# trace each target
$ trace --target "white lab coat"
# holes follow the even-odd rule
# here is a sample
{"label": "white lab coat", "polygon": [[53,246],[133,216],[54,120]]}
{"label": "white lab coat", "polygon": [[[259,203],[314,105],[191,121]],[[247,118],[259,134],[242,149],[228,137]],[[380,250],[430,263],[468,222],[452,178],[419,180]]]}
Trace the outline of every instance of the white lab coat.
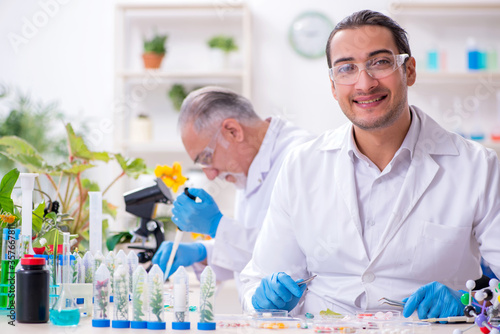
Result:
{"label": "white lab coat", "polygon": [[[314,138],[311,134],[278,117],[273,116],[258,153],[252,162],[248,172],[247,183],[245,189],[237,191],[235,203],[235,220],[224,215],[220,222],[214,239],[204,243],[207,250],[207,256],[208,264],[214,269],[218,281],[234,277],[239,287],[239,274],[251,258],[255,242],[268,208],[273,187],[278,173],[284,159],[291,149]],[[197,272],[201,269],[194,267]]]}
{"label": "white lab coat", "polygon": [[295,149],[284,163],[273,192],[270,207],[255,247],[253,258],[241,274],[245,309],[251,309],[251,299],[262,278],[274,272],[284,271],[297,279],[317,274],[293,313],[318,312],[327,308],[343,313],[353,313],[358,309],[388,308],[377,301],[383,297],[399,300],[409,296],[420,286],[436,280],[456,290],[465,288],[466,280],[480,278],[480,252],[491,265],[494,272],[500,275],[500,173],[499,162],[495,152],[443,129],[432,119],[415,107],[411,108],[422,123],[412,160],[398,197],[394,199],[394,208],[378,245],[370,259],[364,245],[359,216],[352,161],[346,149],[346,141],[352,132],[352,124],[347,124]]}

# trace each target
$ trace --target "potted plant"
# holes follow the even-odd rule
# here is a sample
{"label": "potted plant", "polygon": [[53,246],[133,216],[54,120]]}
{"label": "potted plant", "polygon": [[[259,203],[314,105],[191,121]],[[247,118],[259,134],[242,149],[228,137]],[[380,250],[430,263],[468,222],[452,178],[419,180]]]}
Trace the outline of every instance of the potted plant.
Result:
{"label": "potted plant", "polygon": [[212,51],[212,60],[217,67],[228,67],[229,63],[229,57],[230,53],[238,50],[238,47],[235,42],[233,37],[222,35],[217,35],[209,39],[207,43],[209,47]]}
{"label": "potted plant", "polygon": [[[44,216],[44,204],[36,206],[33,214],[44,219],[33,220],[33,232],[37,234],[32,247],[48,246],[62,243],[61,232],[69,232],[77,238],[76,243],[80,243],[80,249],[85,249],[88,244],[89,214],[88,191],[100,191],[98,184],[84,177],[86,171],[97,166],[97,162],[108,163],[115,160],[121,170],[117,176],[111,180],[103,192],[103,196],[119,179],[126,175],[135,178],[147,173],[147,167],[142,159],[126,159],[122,155],[105,152],[94,152],[89,149],[81,136],[76,135],[71,125],[66,125],[67,140],[69,152],[65,162],[52,164],[41,156],[37,150],[28,142],[16,136],[5,136],[0,138],[0,154],[22,165],[30,172],[39,173],[40,177],[36,179],[38,187],[41,191],[40,178],[46,178],[51,189],[46,189],[45,193],[50,192],[55,193],[54,199],[49,199],[49,207],[53,208]],[[103,212],[114,216],[117,207],[103,199]],[[107,220],[103,220],[103,230],[107,229]],[[57,210],[53,210],[54,204],[57,200]]]}
{"label": "potted plant", "polygon": [[145,39],[144,42],[144,52],[142,56],[143,58],[145,68],[150,69],[157,69],[161,66],[162,60],[166,52],[165,43],[167,39],[168,35],[162,35],[156,34],[151,40]]}
{"label": "potted plant", "polygon": [[169,97],[172,102],[173,106],[175,110],[180,111],[182,103],[186,97],[188,93],[186,91],[185,87],[181,84],[174,84],[169,91],[168,94]]}

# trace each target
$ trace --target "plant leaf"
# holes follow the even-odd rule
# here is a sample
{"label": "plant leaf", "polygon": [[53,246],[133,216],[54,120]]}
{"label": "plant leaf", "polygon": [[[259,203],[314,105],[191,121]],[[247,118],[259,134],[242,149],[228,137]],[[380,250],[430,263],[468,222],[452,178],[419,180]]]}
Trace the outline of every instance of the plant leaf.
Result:
{"label": "plant leaf", "polygon": [[0,153],[4,155],[8,158],[19,163],[28,169],[30,172],[47,173],[51,171],[52,167],[48,165],[33,146],[23,139],[15,136],[5,136],[0,138]]}
{"label": "plant leaf", "polygon": [[0,208],[9,213],[13,213],[14,207],[13,202],[11,198],[12,191],[18,178],[20,173],[17,169],[14,169],[5,174],[0,183]]}
{"label": "plant leaf", "polygon": [[96,152],[90,151],[81,136],[76,135],[70,123],[67,123],[66,128],[70,149],[70,154],[75,157],[85,160],[98,160],[106,162],[110,160],[109,154],[106,152]]}
{"label": "plant leaf", "polygon": [[124,231],[126,232],[120,232],[106,239],[106,245],[109,251],[115,250],[114,249],[118,243],[124,242],[128,240],[131,240],[132,236],[128,231]]}
{"label": "plant leaf", "polygon": [[147,167],[143,159],[139,158],[131,159],[125,159],[121,154],[117,153],[114,156],[117,161],[125,174],[136,179],[141,175],[147,173]]}
{"label": "plant leaf", "polygon": [[37,233],[41,230],[43,222],[44,210],[45,206],[45,202],[42,202],[38,204],[38,206],[33,210],[32,219],[32,226],[33,232]]}

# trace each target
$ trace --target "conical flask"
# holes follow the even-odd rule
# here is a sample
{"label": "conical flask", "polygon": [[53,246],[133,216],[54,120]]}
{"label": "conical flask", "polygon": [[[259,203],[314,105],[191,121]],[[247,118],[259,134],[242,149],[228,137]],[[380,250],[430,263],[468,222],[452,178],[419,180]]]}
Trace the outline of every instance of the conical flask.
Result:
{"label": "conical flask", "polygon": [[69,233],[63,233],[63,246],[62,271],[63,275],[61,291],[57,300],[50,310],[50,320],[54,325],[61,326],[77,326],[80,320],[80,312],[71,293],[68,285],[70,280],[69,275],[70,258],[69,245],[69,240],[70,236]]}

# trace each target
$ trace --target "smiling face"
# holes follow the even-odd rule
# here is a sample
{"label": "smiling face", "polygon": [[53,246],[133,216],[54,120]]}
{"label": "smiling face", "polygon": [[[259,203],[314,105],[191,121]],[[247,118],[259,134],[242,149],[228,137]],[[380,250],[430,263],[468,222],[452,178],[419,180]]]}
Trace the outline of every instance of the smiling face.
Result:
{"label": "smiling face", "polygon": [[[332,82],[332,92],[344,113],[355,126],[361,129],[369,131],[387,128],[404,119],[400,116],[408,109],[407,90],[415,81],[415,60],[411,57],[406,63],[389,75],[381,79],[374,79],[366,71],[362,70],[356,83],[349,85],[344,85]],[[333,36],[330,47],[332,66],[336,66],[348,63],[363,63],[378,55],[396,55],[400,53],[389,28],[368,25],[353,29],[340,30]]]}

